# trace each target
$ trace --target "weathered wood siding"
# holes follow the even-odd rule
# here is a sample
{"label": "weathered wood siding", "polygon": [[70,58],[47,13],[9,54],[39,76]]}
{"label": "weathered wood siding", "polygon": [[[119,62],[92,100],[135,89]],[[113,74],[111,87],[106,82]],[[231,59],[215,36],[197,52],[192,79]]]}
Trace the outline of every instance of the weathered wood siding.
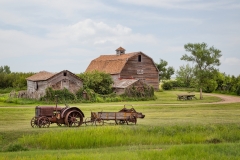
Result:
{"label": "weathered wood siding", "polygon": [[120,79],[120,75],[118,74],[111,74],[111,76],[113,80],[114,81],[118,79],[119,77]]}
{"label": "weathered wood siding", "polygon": [[68,72],[61,72],[61,73],[56,75],[49,79],[44,81],[27,81],[27,89],[28,97],[31,98],[38,99],[43,96],[45,95],[45,91],[47,87],[51,87],[55,90],[65,89],[63,88],[65,88],[69,90],[70,92],[75,93],[83,86],[83,82],[81,81],[70,73]]}
{"label": "weathered wood siding", "polygon": [[65,75],[64,72],[48,80],[48,86],[54,88],[52,89],[58,90],[66,88],[67,89],[71,92],[76,93],[78,89],[79,90],[83,85],[83,82],[78,79],[74,76],[68,72]]}
{"label": "weathered wood siding", "polygon": [[48,85],[47,81],[36,81],[38,82],[31,81],[27,81],[27,90],[28,98],[38,99],[43,96],[45,95],[45,90],[48,86]]}
{"label": "weathered wood siding", "polygon": [[[130,78],[141,79],[141,80],[149,85],[153,86],[155,90],[159,90],[159,76],[158,71],[155,66],[151,58],[148,57],[141,53],[140,53],[135,56],[132,57],[128,60],[121,73],[120,72],[120,77],[123,78]],[[140,62],[139,59],[139,55],[141,55]]]}

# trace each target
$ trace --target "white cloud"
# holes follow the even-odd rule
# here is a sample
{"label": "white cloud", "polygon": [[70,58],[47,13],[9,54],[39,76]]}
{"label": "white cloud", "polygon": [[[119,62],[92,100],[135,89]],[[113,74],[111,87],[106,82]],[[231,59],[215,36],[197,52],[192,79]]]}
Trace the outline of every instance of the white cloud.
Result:
{"label": "white cloud", "polygon": [[225,58],[226,57],[221,57],[220,60],[222,64],[224,64],[232,66],[240,66],[240,59],[235,57]]}
{"label": "white cloud", "polygon": [[91,46],[92,45],[112,44],[121,45],[119,44],[144,43],[157,43],[157,39],[152,35],[145,35],[137,33],[133,33],[131,28],[118,24],[115,26],[111,26],[103,22],[96,22],[90,19],[87,19],[66,27],[63,27],[59,29],[54,31],[47,36],[54,39],[64,39],[69,42],[67,43],[76,44],[83,44]]}
{"label": "white cloud", "polygon": [[[19,57],[27,55],[52,56],[62,56],[66,57],[70,55],[72,56],[83,55],[92,55],[93,53],[98,54],[94,48],[94,47],[99,48],[105,53],[107,52],[103,50],[103,46],[108,47],[113,45],[115,46],[137,44],[144,44],[149,45],[156,44],[158,41],[153,35],[134,33],[131,28],[124,26],[119,24],[114,26],[109,25],[103,22],[97,22],[90,19],[86,19],[75,24],[60,28],[60,29],[55,28],[51,28],[50,33],[46,36],[31,35],[22,31],[12,30],[0,30],[0,36],[1,59],[9,57]],[[91,48],[91,53],[89,49],[89,48]]]}
{"label": "white cloud", "polygon": [[[212,10],[217,8],[226,9],[234,9],[240,8],[240,5],[234,5],[233,6],[232,1],[217,0],[213,1],[195,0],[146,0],[118,0],[121,2],[128,3],[136,5],[148,6],[153,7],[166,8],[171,9],[175,8],[177,9],[181,9],[196,10],[194,9],[201,10]],[[234,2],[237,3],[239,2],[235,0]]]}

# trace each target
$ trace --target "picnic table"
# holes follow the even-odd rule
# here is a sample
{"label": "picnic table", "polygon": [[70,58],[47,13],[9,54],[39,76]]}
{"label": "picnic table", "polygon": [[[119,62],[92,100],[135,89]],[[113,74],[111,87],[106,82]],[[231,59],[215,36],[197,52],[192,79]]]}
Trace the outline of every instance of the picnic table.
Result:
{"label": "picnic table", "polygon": [[177,96],[177,100],[191,100],[194,99],[192,98],[197,99],[195,96],[195,94],[178,94]]}

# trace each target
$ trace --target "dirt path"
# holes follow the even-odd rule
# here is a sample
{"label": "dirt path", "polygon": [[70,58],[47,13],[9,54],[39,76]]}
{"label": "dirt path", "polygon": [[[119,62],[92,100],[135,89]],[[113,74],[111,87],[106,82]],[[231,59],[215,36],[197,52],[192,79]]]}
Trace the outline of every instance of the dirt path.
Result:
{"label": "dirt path", "polygon": [[214,102],[210,104],[215,104],[230,103],[239,103],[240,101],[240,97],[238,96],[239,97],[235,96],[234,96],[219,94],[203,94],[203,96],[206,95],[218,97],[222,99],[222,101],[218,102]]}

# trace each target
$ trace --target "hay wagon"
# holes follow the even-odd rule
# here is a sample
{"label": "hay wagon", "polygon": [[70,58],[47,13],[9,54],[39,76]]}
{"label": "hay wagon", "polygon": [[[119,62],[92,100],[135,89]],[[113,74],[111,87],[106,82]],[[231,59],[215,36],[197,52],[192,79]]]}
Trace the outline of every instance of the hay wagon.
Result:
{"label": "hay wagon", "polygon": [[103,124],[107,122],[105,121],[109,121],[111,120],[115,121],[115,124],[124,124],[126,123],[128,125],[130,123],[136,124],[137,122],[137,118],[143,118],[146,116],[141,113],[136,111],[133,107],[129,109],[126,108],[126,105],[123,106],[125,107],[118,112],[91,112],[91,117],[87,117],[85,120],[85,124],[88,125],[105,125]]}

